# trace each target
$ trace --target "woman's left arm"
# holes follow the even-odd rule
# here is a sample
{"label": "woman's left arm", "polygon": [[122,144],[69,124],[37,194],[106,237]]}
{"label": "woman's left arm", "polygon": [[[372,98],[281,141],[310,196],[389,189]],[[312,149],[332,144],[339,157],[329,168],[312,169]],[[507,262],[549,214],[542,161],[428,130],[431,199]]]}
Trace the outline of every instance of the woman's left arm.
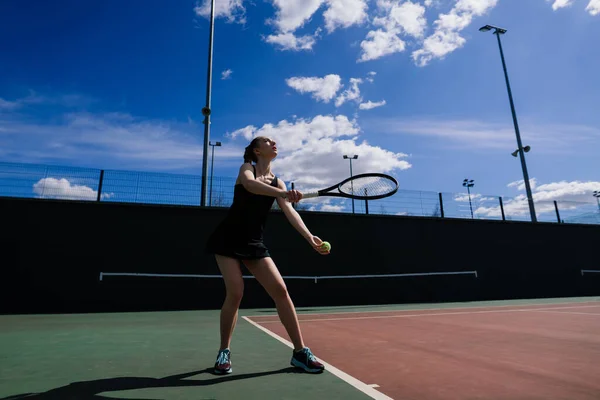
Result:
{"label": "woman's left arm", "polygon": [[[321,254],[329,254],[329,251],[321,248],[323,241],[318,237],[313,235],[308,228],[307,228],[298,212],[292,207],[292,203],[282,198],[277,198],[277,203],[290,223],[309,243],[317,251]],[[280,179],[278,179],[278,186],[282,189],[287,191],[285,183]],[[299,198],[302,199],[301,194],[299,191]]]}

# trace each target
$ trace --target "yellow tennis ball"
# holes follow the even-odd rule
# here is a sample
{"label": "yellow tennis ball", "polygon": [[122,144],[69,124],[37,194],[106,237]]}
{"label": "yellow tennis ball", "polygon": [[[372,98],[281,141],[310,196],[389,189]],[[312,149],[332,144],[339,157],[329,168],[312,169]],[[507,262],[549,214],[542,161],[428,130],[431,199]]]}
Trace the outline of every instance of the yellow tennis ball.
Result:
{"label": "yellow tennis ball", "polygon": [[328,250],[326,251],[330,251],[331,247],[330,243],[325,241],[326,242],[323,242],[321,246],[322,248]]}

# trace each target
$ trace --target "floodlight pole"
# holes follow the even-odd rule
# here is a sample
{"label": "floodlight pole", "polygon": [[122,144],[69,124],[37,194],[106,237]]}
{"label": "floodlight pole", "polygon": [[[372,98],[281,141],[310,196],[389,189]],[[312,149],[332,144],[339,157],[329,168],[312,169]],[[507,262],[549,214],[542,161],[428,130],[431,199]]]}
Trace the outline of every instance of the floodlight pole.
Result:
{"label": "floodlight pole", "polygon": [[513,99],[508,76],[507,70],[500,38],[500,35],[506,33],[506,29],[496,27],[489,25],[480,28],[480,31],[485,32],[494,29],[494,33],[497,37],[506,83],[511,109],[512,115],[517,141],[523,173],[524,181],[526,189],[530,213],[532,222],[537,222],[537,219],[529,179],[526,163],[517,120]]}
{"label": "floodlight pole", "polygon": [[210,136],[211,93],[212,75],[213,36],[214,30],[214,16],[215,0],[211,0],[211,5],[209,39],[208,64],[207,80],[206,103],[202,110],[202,114],[204,115],[204,140],[203,151],[202,174],[201,201],[201,206],[206,206],[208,165],[208,151]]}

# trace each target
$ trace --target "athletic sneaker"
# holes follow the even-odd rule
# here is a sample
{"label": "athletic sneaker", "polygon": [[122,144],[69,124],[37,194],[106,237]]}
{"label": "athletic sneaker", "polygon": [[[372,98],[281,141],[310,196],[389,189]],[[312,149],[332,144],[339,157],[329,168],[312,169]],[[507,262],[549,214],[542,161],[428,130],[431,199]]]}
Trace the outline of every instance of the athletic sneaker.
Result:
{"label": "athletic sneaker", "polygon": [[232,372],[231,361],[231,354],[229,349],[225,349],[219,351],[217,359],[214,368],[214,372],[217,374],[228,374]]}
{"label": "athletic sneaker", "polygon": [[321,373],[324,369],[324,365],[317,361],[315,357],[309,348],[306,347],[301,350],[297,352],[293,350],[293,355],[291,361],[291,365],[305,370],[306,372],[313,373]]}

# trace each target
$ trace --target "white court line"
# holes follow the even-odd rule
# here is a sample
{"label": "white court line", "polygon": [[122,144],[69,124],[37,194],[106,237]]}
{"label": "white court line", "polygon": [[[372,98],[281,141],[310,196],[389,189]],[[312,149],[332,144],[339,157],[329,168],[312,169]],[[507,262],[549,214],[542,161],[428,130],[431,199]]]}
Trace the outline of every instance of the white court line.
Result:
{"label": "white court line", "polygon": [[[578,308],[600,307],[600,303],[599,305],[581,306],[560,307],[548,308],[522,309],[483,310],[479,311],[449,312],[441,313],[415,314],[392,315],[382,316],[347,317],[345,318],[334,318],[300,319],[300,323],[310,322],[329,321],[357,320],[370,319],[401,318],[427,317],[430,316],[457,315],[479,314],[488,313],[519,312],[525,312],[549,310],[556,310]],[[259,324],[280,323],[279,319],[271,321],[260,321]],[[421,309],[416,311],[422,311]]]}
{"label": "white court line", "polygon": [[579,312],[565,311],[561,311],[543,310],[531,310],[535,312],[536,311],[550,313],[566,314],[585,315],[591,315],[600,316],[600,314],[598,313],[593,313]]}
{"label": "white court line", "polygon": [[[320,358],[319,361],[325,365],[327,371],[330,372],[347,383],[364,393],[373,399],[378,400],[393,400],[392,398],[376,390],[372,387],[340,370]],[[244,316],[242,318],[267,334],[293,349],[294,347],[292,343],[271,331],[263,327],[248,318],[249,317]]]}
{"label": "white court line", "polygon": [[[299,315],[309,315],[313,316],[318,315],[337,315],[373,313],[407,312],[414,311],[427,311],[434,310],[432,311],[445,310],[455,310],[489,308],[524,307],[529,307],[537,305],[529,303],[521,305],[516,304],[502,305],[477,306],[455,307],[422,308],[398,309],[380,310],[358,311],[325,312],[323,313],[299,313]],[[600,306],[600,300],[589,300],[591,301],[573,302],[539,303],[544,306],[551,305],[583,304],[596,303]],[[261,318],[278,315],[274,313],[273,315],[249,315],[248,318]]]}

